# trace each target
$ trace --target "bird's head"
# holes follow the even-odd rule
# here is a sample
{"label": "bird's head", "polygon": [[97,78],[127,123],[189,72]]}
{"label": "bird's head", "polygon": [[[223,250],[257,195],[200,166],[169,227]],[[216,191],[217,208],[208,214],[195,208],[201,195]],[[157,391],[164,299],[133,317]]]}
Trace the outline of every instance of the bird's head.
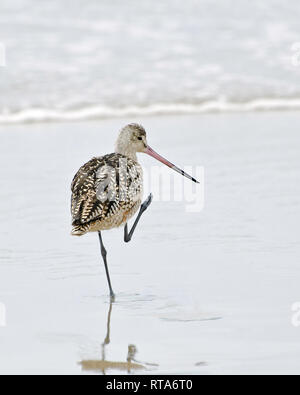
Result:
{"label": "bird's head", "polygon": [[134,123],[127,125],[121,129],[119,136],[116,143],[116,152],[122,153],[131,152],[135,153],[138,152],[144,152],[148,145],[147,142],[145,129],[141,125]]}
{"label": "bird's head", "polygon": [[121,129],[119,136],[116,143],[115,152],[119,153],[132,158],[136,160],[136,153],[139,152],[146,153],[177,172],[197,183],[198,181],[161,156],[157,153],[148,145],[147,141],[146,132],[144,128],[141,125],[134,123],[127,125]]}

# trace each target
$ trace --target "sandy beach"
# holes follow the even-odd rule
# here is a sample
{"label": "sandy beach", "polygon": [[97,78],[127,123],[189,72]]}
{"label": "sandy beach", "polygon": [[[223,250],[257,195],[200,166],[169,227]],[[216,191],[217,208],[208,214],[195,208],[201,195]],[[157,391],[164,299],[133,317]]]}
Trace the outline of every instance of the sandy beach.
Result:
{"label": "sandy beach", "polygon": [[[0,302],[6,307],[6,327],[0,327],[0,373],[21,374],[139,373],[154,374],[256,374],[299,373],[300,353],[300,328],[292,325],[292,305],[300,300],[299,242],[300,196],[300,117],[299,112],[212,114],[184,116],[147,117],[140,119],[119,119],[73,123],[52,123],[0,126],[1,223],[0,266]],[[205,207],[200,213],[186,213],[185,202],[155,201],[143,218],[132,243],[124,245],[122,228],[104,233],[112,279],[117,294],[115,303],[110,307],[105,275],[96,234],[80,238],[70,237],[70,183],[79,166],[94,156],[112,152],[118,130],[129,121],[138,121],[146,127],[150,145],[179,165],[203,166],[205,170]],[[147,168],[153,164],[152,159],[140,155],[140,162]]]}

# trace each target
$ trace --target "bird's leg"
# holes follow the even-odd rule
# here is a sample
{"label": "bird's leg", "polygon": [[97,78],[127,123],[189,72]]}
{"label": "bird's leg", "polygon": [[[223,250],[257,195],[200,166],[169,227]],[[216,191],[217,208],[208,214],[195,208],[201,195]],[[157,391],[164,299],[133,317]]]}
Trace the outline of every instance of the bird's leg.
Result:
{"label": "bird's leg", "polygon": [[105,349],[106,345],[110,344],[110,324],[111,320],[112,306],[112,302],[110,302],[110,304],[107,321],[107,333],[103,343],[102,344],[102,361],[105,361]]}
{"label": "bird's leg", "polygon": [[144,213],[151,203],[153,198],[152,194],[149,195],[149,196],[143,204],[141,205],[140,210],[136,219],[129,233],[128,232],[128,227],[127,222],[124,229],[124,241],[127,242],[131,241],[133,234],[138,223],[143,213]]}
{"label": "bird's leg", "polygon": [[101,253],[103,258],[106,274],[109,287],[110,293],[111,301],[114,301],[115,296],[113,291],[112,289],[109,272],[108,270],[107,259],[107,252],[104,246],[101,233],[100,231],[98,232],[101,248]]}

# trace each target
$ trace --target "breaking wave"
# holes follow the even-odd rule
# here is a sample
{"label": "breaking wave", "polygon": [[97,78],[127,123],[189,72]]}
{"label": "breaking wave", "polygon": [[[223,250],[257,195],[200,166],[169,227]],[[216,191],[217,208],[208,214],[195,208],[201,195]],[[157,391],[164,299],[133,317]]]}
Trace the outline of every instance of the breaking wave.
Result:
{"label": "breaking wave", "polygon": [[196,104],[179,103],[175,104],[154,104],[146,106],[131,106],[120,108],[116,108],[98,105],[84,107],[80,109],[69,109],[63,110],[40,108],[29,108],[14,112],[9,112],[0,114],[0,124],[15,124],[45,122],[61,122],[87,120],[104,119],[106,118],[152,116],[157,115],[170,115],[211,113],[244,112],[300,110],[300,98],[280,99],[258,99],[246,102],[230,102],[221,100],[209,101]]}

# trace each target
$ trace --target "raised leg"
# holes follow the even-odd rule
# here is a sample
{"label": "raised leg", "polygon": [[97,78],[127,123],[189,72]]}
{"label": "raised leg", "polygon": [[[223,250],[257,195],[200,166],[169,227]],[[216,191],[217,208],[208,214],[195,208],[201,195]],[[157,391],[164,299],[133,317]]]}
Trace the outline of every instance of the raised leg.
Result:
{"label": "raised leg", "polygon": [[129,233],[128,232],[128,227],[127,222],[124,229],[124,241],[127,242],[131,241],[133,234],[138,223],[143,213],[144,213],[151,203],[153,198],[152,194],[150,194],[146,201],[141,205],[140,210],[136,219]]}
{"label": "raised leg", "polygon": [[114,301],[115,296],[113,291],[112,289],[110,277],[108,269],[107,260],[107,252],[104,246],[101,233],[100,231],[98,232],[101,249],[101,253],[103,258],[106,274],[109,287],[110,293],[111,301]]}

